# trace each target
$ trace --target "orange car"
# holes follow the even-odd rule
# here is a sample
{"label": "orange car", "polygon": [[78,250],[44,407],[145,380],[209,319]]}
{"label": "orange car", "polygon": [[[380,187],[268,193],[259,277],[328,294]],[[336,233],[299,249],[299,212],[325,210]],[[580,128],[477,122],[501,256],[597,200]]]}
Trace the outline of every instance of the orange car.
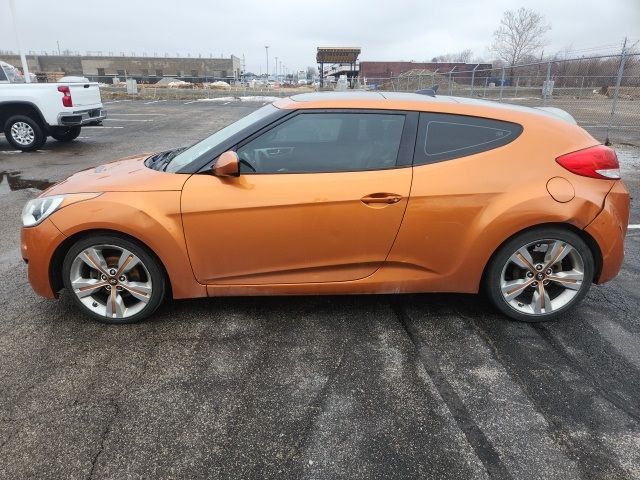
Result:
{"label": "orange car", "polygon": [[36,293],[52,299],[65,287],[82,311],[103,322],[130,323],[152,315],[167,295],[177,299],[229,295],[329,294],[432,292],[478,292],[482,287],[498,309],[516,320],[537,321],[554,318],[579,302],[592,284],[610,281],[620,270],[629,212],[629,195],[620,179],[616,152],[596,141],[565,114],[460,98],[394,93],[333,93],[297,95],[265,106],[188,148],[129,158],[78,173],[52,187],[24,207],[21,251],[28,264],[29,279]]}

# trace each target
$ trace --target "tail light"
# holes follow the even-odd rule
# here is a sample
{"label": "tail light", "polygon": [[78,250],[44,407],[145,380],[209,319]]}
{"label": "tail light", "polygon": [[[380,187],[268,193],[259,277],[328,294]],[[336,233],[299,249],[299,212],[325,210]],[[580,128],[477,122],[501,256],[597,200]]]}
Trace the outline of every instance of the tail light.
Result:
{"label": "tail light", "polygon": [[62,102],[64,107],[73,107],[73,104],[70,89],[68,86],[58,86],[57,90],[62,93],[63,93]]}
{"label": "tail light", "polygon": [[619,163],[615,151],[607,146],[601,145],[596,146],[577,151],[558,157],[555,161],[566,169],[578,175],[603,179],[620,179]]}

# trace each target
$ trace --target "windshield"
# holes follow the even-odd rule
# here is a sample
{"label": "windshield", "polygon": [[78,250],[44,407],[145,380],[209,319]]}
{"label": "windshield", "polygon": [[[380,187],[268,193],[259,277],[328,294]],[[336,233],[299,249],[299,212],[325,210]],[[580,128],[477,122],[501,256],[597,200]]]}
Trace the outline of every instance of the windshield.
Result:
{"label": "windshield", "polygon": [[271,114],[277,110],[273,105],[269,104],[259,109],[216,132],[210,136],[190,147],[172,159],[166,168],[166,172],[176,172],[185,166],[209,152],[226,139],[257,122]]}

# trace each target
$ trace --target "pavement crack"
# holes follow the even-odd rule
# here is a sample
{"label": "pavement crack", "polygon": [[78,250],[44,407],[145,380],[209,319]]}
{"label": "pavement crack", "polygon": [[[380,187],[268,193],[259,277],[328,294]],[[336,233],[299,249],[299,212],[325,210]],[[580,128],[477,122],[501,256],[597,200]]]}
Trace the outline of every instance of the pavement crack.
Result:
{"label": "pavement crack", "polygon": [[112,400],[112,404],[114,408],[114,413],[106,424],[101,435],[100,446],[98,450],[94,456],[91,463],[91,468],[88,475],[87,479],[90,480],[94,478],[94,472],[98,461],[100,457],[104,450],[106,440],[110,433],[112,428],[113,424],[119,415],[120,411],[119,404],[114,400]]}
{"label": "pavement crack", "polygon": [[437,358],[433,352],[427,348],[413,325],[410,317],[399,301],[392,301],[391,308],[399,322],[414,346],[416,354],[435,386],[442,399],[451,413],[458,426],[465,436],[468,442],[492,479],[513,479],[507,468],[500,458],[499,453],[474,420],[453,386],[439,367]]}
{"label": "pavement crack", "polygon": [[295,443],[290,449],[285,462],[289,464],[301,451],[308,441],[310,433],[317,418],[324,410],[323,405],[327,397],[331,387],[334,384],[339,372],[343,366],[345,357],[349,346],[351,342],[344,341],[338,360],[321,388],[313,399],[309,404],[309,409],[311,412],[309,420]]}
{"label": "pavement crack", "polygon": [[602,385],[598,379],[588,369],[584,368],[576,358],[555,338],[551,334],[546,326],[540,324],[532,324],[533,330],[544,340],[550,345],[553,350],[566,360],[569,365],[589,382],[590,385],[599,395],[613,406],[626,414],[640,424],[640,409],[634,406],[632,402],[625,400],[621,395]]}

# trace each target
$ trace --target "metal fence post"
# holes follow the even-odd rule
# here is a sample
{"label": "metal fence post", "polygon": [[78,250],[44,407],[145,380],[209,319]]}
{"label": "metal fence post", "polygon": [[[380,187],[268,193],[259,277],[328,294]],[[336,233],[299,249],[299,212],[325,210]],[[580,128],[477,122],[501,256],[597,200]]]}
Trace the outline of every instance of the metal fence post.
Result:
{"label": "metal fence post", "polygon": [[485,77],[485,83],[483,95],[483,98],[486,98],[486,94],[488,83],[489,77]]}
{"label": "metal fence post", "polygon": [[458,66],[454,66],[449,73],[449,88],[448,95],[452,95],[452,74],[455,70],[457,67]]}
{"label": "metal fence post", "polygon": [[548,97],[549,89],[550,74],[551,68],[551,62],[548,62],[547,67],[546,81],[543,85],[543,105],[546,106]]}
{"label": "metal fence post", "polygon": [[610,131],[612,127],[614,119],[617,104],[618,96],[625,65],[626,59],[626,44],[627,40],[625,37],[623,48],[620,57],[620,61],[613,98],[612,102],[611,111],[607,128],[605,143],[606,145],[610,145],[610,138],[609,140]]}
{"label": "metal fence post", "polygon": [[472,72],[471,86],[471,90],[470,97],[473,97],[474,90],[474,86],[475,74],[476,70],[479,66],[479,64],[477,64],[474,68]]}
{"label": "metal fence post", "polygon": [[581,83],[578,98],[581,98],[583,94],[584,80],[584,76],[582,76],[581,81]]}
{"label": "metal fence post", "polygon": [[502,70],[502,72],[500,89],[499,100],[502,101],[503,97],[503,90],[505,79],[505,68],[503,65]]}
{"label": "metal fence post", "polygon": [[516,81],[514,97],[517,97],[519,85],[519,77],[520,79],[519,75],[516,79]]}

